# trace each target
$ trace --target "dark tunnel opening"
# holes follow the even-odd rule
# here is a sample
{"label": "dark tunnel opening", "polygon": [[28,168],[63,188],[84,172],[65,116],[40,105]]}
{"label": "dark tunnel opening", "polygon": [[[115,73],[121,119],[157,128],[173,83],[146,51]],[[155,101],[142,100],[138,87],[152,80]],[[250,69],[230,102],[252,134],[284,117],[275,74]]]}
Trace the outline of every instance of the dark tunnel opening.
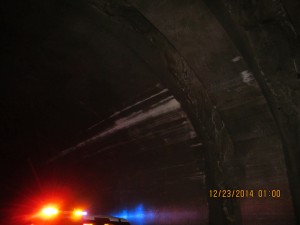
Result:
{"label": "dark tunnel opening", "polygon": [[[274,3],[269,11],[265,5],[238,5],[233,1],[223,1],[222,10],[234,19],[242,12],[242,23],[251,22],[254,28],[247,34],[254,52],[244,52],[231,33],[215,14],[214,8],[222,1],[211,3],[204,1],[128,1],[67,1],[44,1],[23,2],[12,1],[4,3],[1,14],[4,22],[2,41],[3,57],[1,71],[1,202],[0,209],[2,220],[12,224],[24,222],[25,216],[49,201],[57,202],[65,208],[73,209],[74,205],[86,208],[91,212],[126,218],[134,225],[167,224],[297,224],[299,197],[297,190],[299,183],[297,161],[299,142],[299,83],[293,81],[297,76],[283,80],[279,73],[290,75],[292,68],[297,68],[298,51],[289,52],[289,45],[299,46],[298,42],[286,35],[279,35],[277,30],[261,24],[251,17],[253,9],[259,19],[273,16],[279,6]],[[254,68],[254,64],[260,65],[261,73],[270,77],[273,86],[265,86]],[[243,196],[219,196],[212,190],[234,190]],[[278,44],[279,48],[273,52],[273,64],[268,61],[266,52]],[[298,28],[293,12],[288,6],[294,27]],[[283,113],[274,113],[274,106],[281,105]],[[255,46],[251,41],[259,40],[266,43]]]}

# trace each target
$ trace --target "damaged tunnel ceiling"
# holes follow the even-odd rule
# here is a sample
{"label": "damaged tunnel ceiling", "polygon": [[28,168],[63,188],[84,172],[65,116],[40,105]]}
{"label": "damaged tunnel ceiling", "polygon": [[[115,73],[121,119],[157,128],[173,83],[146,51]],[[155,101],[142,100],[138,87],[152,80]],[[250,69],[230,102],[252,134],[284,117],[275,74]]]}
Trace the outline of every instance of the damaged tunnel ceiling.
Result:
{"label": "damaged tunnel ceiling", "polygon": [[[19,212],[30,212],[30,205],[39,203],[41,196],[63,195],[70,206],[76,201],[89,205],[92,210],[109,214],[124,209],[130,209],[142,204],[145,210],[154,213],[148,221],[133,220],[133,224],[181,224],[188,220],[190,224],[297,224],[300,199],[299,188],[299,155],[300,125],[299,106],[300,66],[298,33],[300,28],[298,12],[300,7],[297,1],[182,1],[107,1],[103,0],[77,1],[45,1],[7,2],[1,10],[4,21],[4,33],[2,37],[1,98],[1,190],[2,208],[18,206]],[[281,196],[274,205],[274,198],[213,199],[208,197],[208,189],[250,189],[281,190]],[[15,219],[12,210],[1,210],[5,216]]]}

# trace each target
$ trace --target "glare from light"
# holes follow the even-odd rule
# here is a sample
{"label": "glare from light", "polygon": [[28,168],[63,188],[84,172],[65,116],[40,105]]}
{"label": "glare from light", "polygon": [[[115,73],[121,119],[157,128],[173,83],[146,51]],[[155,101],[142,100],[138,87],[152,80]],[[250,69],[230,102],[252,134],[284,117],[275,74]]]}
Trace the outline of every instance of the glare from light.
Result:
{"label": "glare from light", "polygon": [[59,212],[57,208],[49,206],[50,207],[47,207],[43,208],[41,212],[41,216],[45,218],[50,218],[55,217],[58,213]]}
{"label": "glare from light", "polygon": [[74,210],[73,214],[75,214],[73,215],[79,217],[82,216],[86,216],[87,214],[87,212],[86,211],[78,210]]}
{"label": "glare from light", "polygon": [[147,218],[148,214],[144,209],[143,205],[141,204],[134,209],[132,210],[123,210],[120,212],[116,214],[113,214],[113,216],[114,216],[126,219],[132,219],[143,220],[146,216]]}
{"label": "glare from light", "polygon": [[71,217],[69,218],[75,221],[78,221],[83,219],[85,215],[86,216],[88,214],[87,212],[82,210],[82,209],[75,208],[71,213],[70,215]]}

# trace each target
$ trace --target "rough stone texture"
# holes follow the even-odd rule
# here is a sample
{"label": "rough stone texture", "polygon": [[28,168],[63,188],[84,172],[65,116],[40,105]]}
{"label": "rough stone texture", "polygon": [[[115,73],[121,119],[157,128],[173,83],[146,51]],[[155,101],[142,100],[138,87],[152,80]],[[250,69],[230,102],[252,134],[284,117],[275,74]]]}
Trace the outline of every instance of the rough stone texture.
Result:
{"label": "rough stone texture", "polygon": [[[295,13],[299,7],[299,3],[275,1],[223,1],[228,11],[228,19],[224,19],[227,13],[218,13],[223,10],[222,3],[217,1],[211,2],[207,1],[213,11],[218,14],[220,21],[230,34],[236,44],[247,59],[250,68],[254,71],[254,75],[260,86],[278,126],[282,142],[287,168],[294,206],[297,217],[297,223],[300,223],[298,213],[300,209],[299,174],[300,169],[299,164],[295,161],[300,157],[299,146],[299,99],[300,95],[299,88],[300,86],[298,74],[299,60],[299,38],[298,31],[299,25],[298,20],[295,16]],[[252,50],[246,49],[241,47],[241,42],[234,38],[233,32],[234,28],[228,28],[236,26],[236,34],[240,33],[240,41],[245,37],[244,45],[250,45]],[[292,11],[291,6],[292,3],[295,7]],[[231,17],[234,22],[230,23]],[[287,5],[289,11],[285,10]],[[214,6],[218,10],[213,10]]]}
{"label": "rough stone texture", "polygon": [[[242,187],[279,187],[287,193],[286,199],[282,199],[282,204],[286,205],[290,205],[289,189],[286,177],[286,166],[282,163],[283,159],[280,137],[275,123],[264,96],[253,75],[252,68],[247,65],[248,61],[241,54],[243,49],[235,47],[237,41],[241,42],[241,39],[232,39],[227,30],[222,28],[214,16],[209,11],[204,4],[198,1],[187,1],[184,3],[176,1],[153,2],[137,1],[132,1],[135,5],[168,39],[188,61],[208,91],[235,143],[236,150],[239,160],[240,172],[246,175],[242,183]],[[257,223],[251,217],[244,212],[244,223],[247,224]],[[254,204],[252,201],[243,200],[243,208]],[[274,209],[278,216],[278,220],[281,220],[281,209]],[[266,217],[273,218],[275,213],[266,212]],[[270,136],[276,141],[272,142],[268,141]],[[262,210],[257,207],[257,213],[262,213]],[[284,217],[282,223],[289,223],[289,221],[284,222]],[[271,161],[267,160],[270,158],[274,159]],[[220,20],[227,20],[222,17]]]}
{"label": "rough stone texture", "polygon": [[[111,213],[112,208],[129,209],[141,201],[157,215],[156,220],[145,224],[207,224],[209,207],[209,224],[292,224],[294,220],[286,170],[291,174],[291,165],[295,165],[297,154],[290,146],[297,140],[299,97],[298,75],[293,72],[298,70],[297,60],[297,39],[294,35],[299,26],[296,1],[284,1],[284,8],[278,1],[226,1],[224,6],[219,5],[220,1],[175,0],[153,1],[130,1],[135,7],[123,1],[45,1],[26,2],[8,1],[1,9],[1,14],[4,19],[4,33],[1,37],[5,57],[1,69],[1,111],[1,176],[3,185],[0,194],[3,201],[1,208],[5,208],[10,197],[24,210],[22,198],[30,201],[30,210],[36,200],[29,197],[45,192],[44,188],[50,185],[53,189],[63,193],[62,184],[68,184],[77,195],[71,202],[91,200],[95,209]],[[279,199],[208,199],[207,188],[280,189],[283,196]],[[293,162],[286,164],[290,159],[282,154],[295,153]]]}
{"label": "rough stone texture", "polygon": [[[101,14],[106,12],[108,16],[112,17],[117,28],[113,28],[112,33],[118,28],[118,33],[124,32],[122,36],[123,40],[128,45],[138,54],[142,57],[151,68],[174,94],[186,110],[196,130],[204,139],[207,148],[206,153],[208,184],[209,189],[238,189],[238,181],[229,178],[236,176],[236,167],[234,157],[234,149],[232,141],[216,109],[211,102],[205,89],[194,72],[189,66],[185,60],[161,34],[145,20],[141,14],[133,8],[124,4],[110,3],[104,4],[100,2],[94,2]],[[240,224],[239,210],[234,199],[227,200],[227,199],[218,200],[210,199],[210,220],[212,224]],[[126,39],[126,26],[136,33],[137,32],[142,39],[134,37],[130,33],[128,39]],[[143,48],[147,48],[146,52]]]}

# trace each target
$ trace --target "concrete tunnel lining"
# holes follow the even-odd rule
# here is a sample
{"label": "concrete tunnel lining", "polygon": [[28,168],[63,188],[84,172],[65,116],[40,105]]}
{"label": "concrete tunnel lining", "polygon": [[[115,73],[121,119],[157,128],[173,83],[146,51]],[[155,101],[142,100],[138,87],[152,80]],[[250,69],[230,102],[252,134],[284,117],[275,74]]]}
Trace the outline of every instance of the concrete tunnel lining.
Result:
{"label": "concrete tunnel lining", "polygon": [[[105,0],[104,1],[92,2],[93,6],[71,4],[75,9],[86,13],[82,24],[79,23],[81,27],[87,27],[97,21],[96,27],[106,30],[105,32],[112,36],[120,43],[128,48],[133,55],[141,60],[149,69],[151,76],[158,76],[165,86],[169,88],[184,108],[199,137],[203,138],[206,148],[206,154],[207,170],[207,174],[215,175],[208,177],[207,183],[208,187],[236,188],[240,185],[236,179],[229,179],[232,177],[238,177],[243,175],[238,171],[241,165],[237,161],[236,151],[231,137],[226,129],[225,124],[221,119],[217,108],[212,104],[208,93],[186,61],[169,42],[158,30],[137,11],[129,5],[120,3],[110,4],[105,4]],[[241,224],[241,219],[238,204],[225,199],[221,201],[214,201],[210,199],[210,220],[212,224]],[[112,74],[116,71],[109,71],[108,73]],[[78,21],[82,22],[82,16]],[[216,213],[220,215],[216,218]]]}

